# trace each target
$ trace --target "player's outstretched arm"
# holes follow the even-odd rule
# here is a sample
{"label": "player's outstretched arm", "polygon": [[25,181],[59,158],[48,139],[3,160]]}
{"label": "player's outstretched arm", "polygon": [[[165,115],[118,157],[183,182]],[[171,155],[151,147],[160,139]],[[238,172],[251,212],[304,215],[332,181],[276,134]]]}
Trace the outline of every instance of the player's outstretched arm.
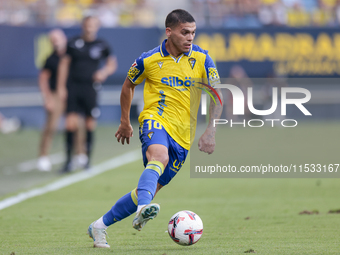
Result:
{"label": "player's outstretched arm", "polygon": [[[209,122],[207,127],[205,131],[201,137],[200,138],[198,144],[199,150],[205,152],[209,154],[213,153],[215,148],[215,139],[216,127],[214,127],[214,119],[219,119],[221,115],[223,108],[216,96],[214,94],[215,100],[217,102],[216,106],[213,100],[210,100],[209,113]],[[220,97],[223,105],[223,97],[221,91],[221,89],[216,89],[216,90]]]}
{"label": "player's outstretched arm", "polygon": [[130,122],[130,113],[131,105],[134,93],[135,86],[127,77],[122,87],[121,96],[120,95],[121,113],[121,122],[115,136],[116,137],[118,142],[121,142],[124,146],[125,140],[129,145],[130,139],[133,135],[133,129]]}
{"label": "player's outstretched arm", "polygon": [[57,92],[60,98],[64,101],[66,100],[67,96],[67,92],[66,85],[69,72],[69,69],[71,61],[71,57],[67,55],[65,55],[60,59],[58,67],[57,80]]}
{"label": "player's outstretched arm", "polygon": [[96,82],[100,82],[100,83],[104,82],[107,78],[109,76],[113,74],[116,70],[118,66],[116,57],[114,56],[109,56],[106,61],[105,65],[100,69],[95,72],[93,76],[93,80]]}

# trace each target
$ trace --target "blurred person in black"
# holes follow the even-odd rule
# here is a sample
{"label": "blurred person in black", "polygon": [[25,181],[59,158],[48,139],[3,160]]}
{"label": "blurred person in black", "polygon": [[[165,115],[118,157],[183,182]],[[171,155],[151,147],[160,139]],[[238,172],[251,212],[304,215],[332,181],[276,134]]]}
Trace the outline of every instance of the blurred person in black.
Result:
{"label": "blurred person in black", "polygon": [[[40,72],[38,81],[44,103],[44,107],[46,111],[46,122],[41,137],[39,149],[39,158],[37,162],[37,168],[41,171],[50,171],[52,167],[52,164],[48,156],[52,141],[53,135],[58,125],[59,120],[65,108],[65,103],[57,96],[57,72],[60,59],[66,52],[67,40],[66,36],[61,29],[54,29],[49,32],[48,36],[53,48],[52,54],[47,58],[43,67]],[[79,167],[87,163],[87,157],[84,152],[84,123],[79,123],[77,130],[76,138],[77,156],[75,157],[75,161]]]}
{"label": "blurred person in black", "polygon": [[[67,172],[71,171],[71,156],[73,149],[73,140],[74,134],[77,128],[80,114],[85,114],[86,138],[86,153],[88,158],[84,168],[88,169],[90,165],[90,159],[94,137],[93,133],[96,126],[96,119],[101,114],[97,105],[97,90],[101,83],[105,81],[107,77],[113,74],[117,67],[117,62],[106,42],[97,38],[97,33],[100,27],[100,22],[96,17],[91,16],[84,18],[82,24],[82,35],[69,40],[66,53],[61,60],[59,66],[57,87],[59,96],[67,102],[66,113],[66,162],[61,172]],[[106,61],[102,68],[98,69],[102,59]]]}
{"label": "blurred person in black", "polygon": [[64,105],[59,98],[56,92],[56,87],[57,71],[60,58],[65,54],[66,50],[67,38],[63,31],[59,29],[53,29],[48,35],[54,50],[52,54],[47,58],[45,63],[39,74],[38,82],[41,91],[44,104],[44,107],[46,111],[46,120],[43,132],[42,133],[40,145],[39,150],[39,158],[37,164],[38,170],[43,171],[50,171],[52,166],[50,159],[48,157],[48,153],[51,145],[52,139],[54,133],[59,120],[64,109]]}

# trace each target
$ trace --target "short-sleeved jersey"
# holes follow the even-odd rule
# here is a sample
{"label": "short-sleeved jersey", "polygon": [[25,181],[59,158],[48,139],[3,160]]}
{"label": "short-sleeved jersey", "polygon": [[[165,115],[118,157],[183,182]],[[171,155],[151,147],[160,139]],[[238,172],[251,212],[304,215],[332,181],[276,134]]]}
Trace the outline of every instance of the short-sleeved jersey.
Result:
{"label": "short-sleeved jersey", "polygon": [[55,52],[53,52],[46,60],[46,61],[42,69],[44,69],[49,70],[51,74],[49,80],[50,91],[56,91],[56,82],[58,66],[60,58],[58,54]]}
{"label": "short-sleeved jersey", "polygon": [[93,84],[93,74],[97,71],[99,67],[100,61],[108,57],[111,53],[110,47],[108,45],[105,41],[98,39],[91,42],[85,42],[82,38],[78,36],[68,41],[67,49],[66,54],[72,58],[69,73],[69,82],[73,83],[88,84]]}
{"label": "short-sleeved jersey", "polygon": [[199,107],[201,92],[199,81],[206,79],[212,86],[219,82],[219,75],[213,62],[207,51],[203,50],[197,45],[193,45],[188,53],[184,53],[177,58],[174,57],[168,53],[165,46],[166,41],[165,39],[161,45],[148,52],[142,54],[132,65],[128,73],[128,77],[131,82],[136,85],[140,83],[145,79],[144,94],[144,108],[139,117],[139,123],[146,119],[153,119],[158,121],[175,141],[184,148],[190,150],[191,141],[190,137],[195,135],[197,112]]}

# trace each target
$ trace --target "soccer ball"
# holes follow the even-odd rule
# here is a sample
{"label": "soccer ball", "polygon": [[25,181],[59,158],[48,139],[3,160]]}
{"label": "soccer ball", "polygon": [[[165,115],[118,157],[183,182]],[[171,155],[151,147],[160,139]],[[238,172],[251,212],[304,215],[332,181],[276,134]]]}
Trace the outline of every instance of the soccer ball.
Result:
{"label": "soccer ball", "polygon": [[188,246],[194,244],[201,238],[203,230],[203,223],[200,217],[192,211],[185,210],[175,213],[171,218],[168,225],[168,231],[169,235],[174,242],[180,245]]}

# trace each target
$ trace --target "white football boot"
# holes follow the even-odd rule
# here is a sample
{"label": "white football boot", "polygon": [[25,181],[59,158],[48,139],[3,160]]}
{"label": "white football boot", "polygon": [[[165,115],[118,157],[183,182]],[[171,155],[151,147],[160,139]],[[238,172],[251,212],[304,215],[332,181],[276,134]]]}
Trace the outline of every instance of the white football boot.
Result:
{"label": "white football boot", "polygon": [[37,162],[37,169],[40,171],[46,172],[51,171],[52,167],[52,165],[48,157],[46,156],[43,156],[39,157],[39,158]]}
{"label": "white football boot", "polygon": [[160,208],[159,204],[153,203],[145,206],[138,212],[137,212],[132,224],[135,229],[139,231],[141,230],[150,219],[154,219],[158,214],[160,210]]}
{"label": "white football boot", "polygon": [[88,162],[89,160],[86,154],[81,153],[81,154],[76,155],[74,159],[75,163],[74,165],[78,168],[84,168]]}
{"label": "white football boot", "polygon": [[89,237],[93,239],[94,243],[94,247],[99,248],[110,248],[110,246],[107,242],[106,240],[106,236],[107,234],[105,229],[103,229],[95,228],[94,225],[96,221],[92,222],[88,228],[87,235],[88,233]]}

